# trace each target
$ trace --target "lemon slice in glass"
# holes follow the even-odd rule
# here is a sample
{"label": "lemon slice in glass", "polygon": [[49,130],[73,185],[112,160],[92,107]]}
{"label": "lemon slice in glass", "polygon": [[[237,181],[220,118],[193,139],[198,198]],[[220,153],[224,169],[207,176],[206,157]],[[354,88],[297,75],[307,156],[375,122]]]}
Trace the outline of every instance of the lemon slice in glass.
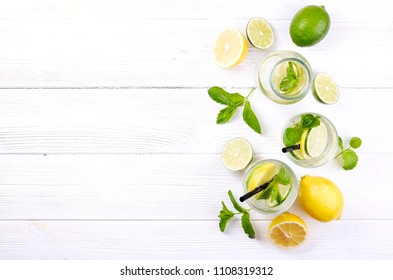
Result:
{"label": "lemon slice in glass", "polygon": [[308,232],[307,226],[303,220],[299,217],[295,215],[288,212],[286,212],[274,218],[269,227],[268,235],[271,242],[276,245],[283,248],[291,248],[296,247],[302,244],[305,240],[307,236]]}
{"label": "lemon slice in glass", "polygon": [[320,74],[316,75],[313,81],[312,90],[313,94],[317,101],[324,104],[332,104],[336,103],[339,97],[339,91],[338,87],[331,77],[325,73],[318,73]]}
{"label": "lemon slice in glass", "polygon": [[228,28],[221,32],[218,37],[215,44],[214,49],[214,55],[216,63],[220,66],[225,68],[237,65],[246,57],[248,52],[248,48],[246,40],[242,34],[237,30],[232,28]]}
{"label": "lemon slice in glass", "polygon": [[232,171],[238,171],[244,169],[251,161],[253,157],[253,152],[251,144],[246,140],[242,138],[236,138],[231,140],[225,145],[223,150],[221,154],[221,158],[223,163],[225,167]]}
{"label": "lemon slice in glass", "polygon": [[247,25],[246,30],[246,34],[248,39],[252,46],[253,46],[260,49],[266,49],[270,47],[273,43],[274,41],[274,34],[272,29],[270,25],[265,19],[256,17],[250,20]]}
{"label": "lemon slice in glass", "polygon": [[320,125],[309,130],[306,140],[305,145],[306,152],[310,157],[315,158],[320,156],[324,151],[327,145],[328,138],[326,125],[324,123],[320,123]]}

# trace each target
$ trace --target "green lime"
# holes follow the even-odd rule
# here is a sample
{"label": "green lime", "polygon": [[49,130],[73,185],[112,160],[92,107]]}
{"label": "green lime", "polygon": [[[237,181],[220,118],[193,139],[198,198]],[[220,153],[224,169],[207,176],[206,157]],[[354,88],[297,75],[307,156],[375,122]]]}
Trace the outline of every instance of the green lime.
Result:
{"label": "green lime", "polygon": [[320,74],[316,75],[313,81],[312,90],[313,94],[317,101],[318,101],[324,104],[332,104],[336,103],[339,97],[339,90],[336,84],[330,76],[324,73],[318,73]]}
{"label": "green lime", "polygon": [[330,25],[330,18],[324,7],[325,6],[319,6],[311,5],[305,7],[296,13],[291,22],[290,27],[290,35],[293,41],[296,45],[301,47],[312,46],[316,44],[322,40],[326,35],[329,29]]}
{"label": "green lime", "polygon": [[246,34],[249,41],[254,47],[261,49],[266,49],[270,47],[273,43],[274,39],[274,36],[273,31],[270,25],[265,19],[261,18],[252,18],[248,23],[246,29]]}
{"label": "green lime", "polygon": [[236,138],[231,140],[225,145],[223,150],[221,154],[221,158],[223,163],[229,170],[234,171],[238,171],[244,169],[251,161],[253,157],[253,152],[251,144],[246,140],[242,138]]}

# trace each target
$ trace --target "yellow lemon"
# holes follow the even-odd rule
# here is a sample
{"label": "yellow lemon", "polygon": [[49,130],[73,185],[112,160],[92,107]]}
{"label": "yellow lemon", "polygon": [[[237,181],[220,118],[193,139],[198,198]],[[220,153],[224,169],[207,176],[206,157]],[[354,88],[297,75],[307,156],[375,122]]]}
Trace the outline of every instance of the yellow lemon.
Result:
{"label": "yellow lemon", "polygon": [[269,227],[268,233],[269,239],[272,243],[280,247],[287,248],[291,248],[296,247],[303,243],[307,236],[308,232],[307,226],[303,220],[299,217],[295,215],[288,212],[286,212],[274,218]]}
{"label": "yellow lemon", "polygon": [[344,204],[344,198],[339,188],[331,181],[323,177],[317,176],[315,177],[306,175],[301,178],[298,198],[302,207],[310,216],[319,221],[324,222],[340,219]]}
{"label": "yellow lemon", "polygon": [[215,44],[214,49],[214,55],[216,63],[220,66],[225,68],[233,66],[238,64],[244,60],[247,55],[248,51],[247,41],[241,33],[237,30],[232,28],[228,28],[221,32],[218,37]]}

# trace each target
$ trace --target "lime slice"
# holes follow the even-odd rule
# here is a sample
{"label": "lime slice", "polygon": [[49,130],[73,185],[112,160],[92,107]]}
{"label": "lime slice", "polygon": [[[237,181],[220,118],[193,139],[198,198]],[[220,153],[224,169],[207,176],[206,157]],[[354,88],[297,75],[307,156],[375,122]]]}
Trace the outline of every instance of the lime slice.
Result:
{"label": "lime slice", "polygon": [[306,152],[310,157],[315,158],[320,156],[324,151],[326,147],[328,138],[327,135],[327,129],[325,124],[324,123],[320,123],[320,125],[314,128],[310,129],[307,136],[305,144]]}
{"label": "lime slice", "polygon": [[247,25],[246,30],[246,34],[249,41],[254,47],[261,49],[266,49],[270,47],[272,45],[274,40],[274,36],[273,31],[270,25],[265,19],[256,17],[250,20]]}
{"label": "lime slice", "polygon": [[281,205],[285,200],[288,196],[290,192],[291,188],[291,184],[285,185],[280,184],[278,185],[281,198],[281,201],[279,202],[276,200],[270,201],[272,200],[268,199],[265,201],[265,205],[268,207],[275,207]]}
{"label": "lime slice", "polygon": [[242,138],[235,138],[230,141],[225,145],[221,155],[222,162],[229,170],[234,171],[238,171],[244,169],[251,161],[253,156],[253,152],[251,144],[246,140]]}
{"label": "lime slice", "polygon": [[251,191],[260,186],[272,180],[274,176],[278,173],[279,170],[277,165],[273,163],[266,163],[255,169],[250,175],[247,181],[247,188],[250,192]]}
{"label": "lime slice", "polygon": [[307,160],[312,158],[307,154],[306,149],[306,141],[309,131],[310,130],[305,130],[302,135],[300,142],[300,148],[301,149],[297,150],[300,156],[303,160]]}
{"label": "lime slice", "polygon": [[313,85],[312,89],[314,97],[320,102],[324,104],[332,104],[336,103],[339,97],[339,90],[336,84],[330,76],[325,73],[320,73],[314,78]]}

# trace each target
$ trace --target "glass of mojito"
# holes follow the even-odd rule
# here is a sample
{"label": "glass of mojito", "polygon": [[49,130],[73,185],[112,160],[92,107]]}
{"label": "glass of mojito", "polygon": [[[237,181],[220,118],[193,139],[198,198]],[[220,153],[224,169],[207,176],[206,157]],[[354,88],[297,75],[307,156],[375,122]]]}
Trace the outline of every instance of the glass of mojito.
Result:
{"label": "glass of mojito", "polygon": [[267,159],[259,162],[252,166],[247,172],[243,184],[245,193],[249,194],[257,189],[261,190],[250,197],[245,201],[256,211],[263,214],[274,214],[283,212],[290,208],[296,199],[297,197],[299,187],[297,178],[291,168],[283,162],[272,159]]}
{"label": "glass of mojito", "polygon": [[325,117],[316,113],[303,113],[292,118],[284,127],[282,135],[282,139],[284,147],[283,150],[291,161],[300,166],[305,167],[317,167],[323,165],[335,155],[338,145],[338,137],[337,132],[333,124]]}
{"label": "glass of mojito", "polygon": [[258,83],[259,87],[264,94],[273,101],[282,104],[290,104],[298,102],[305,97],[310,90],[312,82],[312,68],[306,59],[298,53],[293,51],[278,51],[268,54],[261,62],[258,69]]}

